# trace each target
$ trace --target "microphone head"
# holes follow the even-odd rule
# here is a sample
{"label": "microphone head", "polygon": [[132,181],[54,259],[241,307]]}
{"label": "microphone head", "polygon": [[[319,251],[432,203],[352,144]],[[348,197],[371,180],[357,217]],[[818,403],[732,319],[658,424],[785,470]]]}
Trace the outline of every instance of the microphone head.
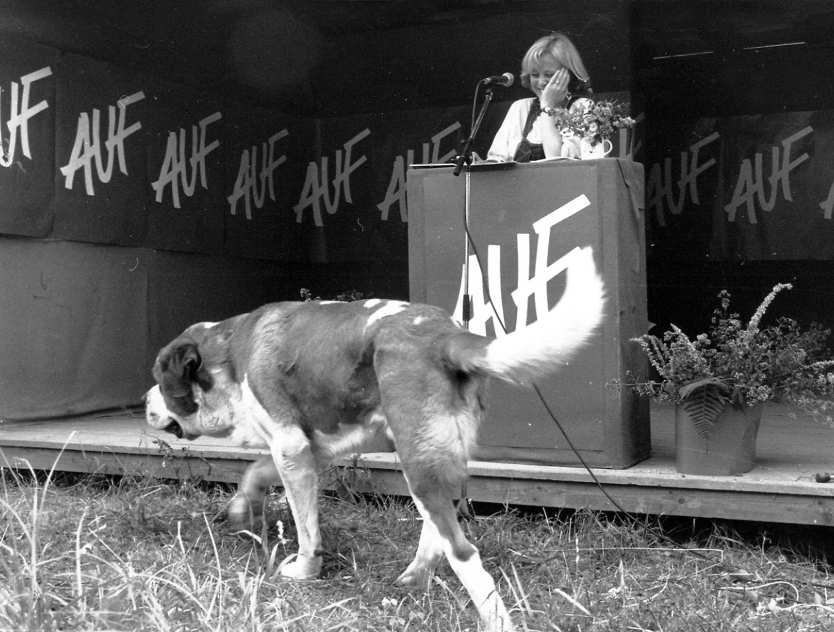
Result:
{"label": "microphone head", "polygon": [[487,86],[492,85],[507,87],[511,86],[514,81],[514,74],[506,72],[501,75],[496,75],[487,77],[481,80],[480,83]]}

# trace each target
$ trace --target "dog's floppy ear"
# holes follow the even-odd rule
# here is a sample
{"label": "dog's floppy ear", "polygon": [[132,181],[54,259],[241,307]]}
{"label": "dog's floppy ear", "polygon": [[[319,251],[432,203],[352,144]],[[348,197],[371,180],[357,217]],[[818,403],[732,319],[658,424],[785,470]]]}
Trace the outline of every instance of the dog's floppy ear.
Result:
{"label": "dog's floppy ear", "polygon": [[175,412],[186,414],[190,414],[196,411],[197,406],[192,393],[192,384],[197,383],[205,390],[211,387],[211,376],[202,366],[202,360],[196,341],[179,339],[171,343],[160,352],[154,365],[153,374],[161,389],[163,396],[174,408]]}
{"label": "dog's floppy ear", "polygon": [[174,341],[162,350],[158,356],[155,371],[159,373],[156,377],[166,382],[167,390],[173,396],[182,395],[190,391],[190,383],[196,381],[196,375],[202,361],[197,345],[192,341]]}

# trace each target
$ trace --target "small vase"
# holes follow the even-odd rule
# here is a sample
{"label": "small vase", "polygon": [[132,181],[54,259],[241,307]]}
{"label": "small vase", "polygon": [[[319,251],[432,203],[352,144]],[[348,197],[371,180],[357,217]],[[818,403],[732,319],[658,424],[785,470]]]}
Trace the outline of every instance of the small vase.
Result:
{"label": "small vase", "polygon": [[606,138],[602,138],[598,140],[592,137],[585,137],[580,140],[580,158],[584,160],[603,158],[609,154],[613,148],[612,142]]}
{"label": "small vase", "polygon": [[752,470],[755,462],[757,436],[762,414],[762,404],[752,407],[738,408],[727,405],[712,426],[707,436],[703,436],[685,409],[681,406],[675,407],[675,441],[676,467],[679,472],[689,474],[724,476],[740,474]]}

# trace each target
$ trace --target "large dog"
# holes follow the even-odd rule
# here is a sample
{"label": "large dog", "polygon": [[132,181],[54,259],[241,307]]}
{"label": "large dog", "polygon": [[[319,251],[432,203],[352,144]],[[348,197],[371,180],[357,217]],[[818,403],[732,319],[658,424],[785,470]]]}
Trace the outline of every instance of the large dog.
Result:
{"label": "large dog", "polygon": [[200,435],[225,436],[238,445],[268,448],[270,455],[250,465],[229,508],[229,517],[244,520],[258,511],[267,490],[273,483],[282,482],[297,527],[298,553],[282,563],[279,573],[292,579],[318,577],[322,565],[317,496],[317,470],[340,454],[397,450],[412,498],[424,520],[415,557],[397,580],[401,585],[424,586],[443,554],[468,592],[487,630],[494,632],[514,629],[492,577],[484,570],[477,549],[468,541],[458,523],[455,504],[466,476],[467,461],[484,408],[484,386],[488,376],[523,383],[561,367],[591,336],[603,317],[604,293],[590,247],[579,251],[568,271],[565,290],[558,304],[534,324],[493,340],[464,330],[443,310],[432,306],[374,299],[361,302],[287,302],[270,304],[219,323],[195,323],[160,351],[152,371],[157,383],[146,395],[146,421],[152,426],[191,440]]}

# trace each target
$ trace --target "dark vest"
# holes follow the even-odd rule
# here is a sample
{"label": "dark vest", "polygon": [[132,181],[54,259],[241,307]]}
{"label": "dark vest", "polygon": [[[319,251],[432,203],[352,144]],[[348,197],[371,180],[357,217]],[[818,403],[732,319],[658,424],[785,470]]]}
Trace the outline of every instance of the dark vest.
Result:
{"label": "dark vest", "polygon": [[517,162],[529,162],[533,160],[539,160],[545,158],[542,143],[531,143],[527,138],[535,121],[541,113],[540,104],[538,99],[534,99],[532,103],[522,131],[522,138],[517,147],[514,155],[513,160]]}

